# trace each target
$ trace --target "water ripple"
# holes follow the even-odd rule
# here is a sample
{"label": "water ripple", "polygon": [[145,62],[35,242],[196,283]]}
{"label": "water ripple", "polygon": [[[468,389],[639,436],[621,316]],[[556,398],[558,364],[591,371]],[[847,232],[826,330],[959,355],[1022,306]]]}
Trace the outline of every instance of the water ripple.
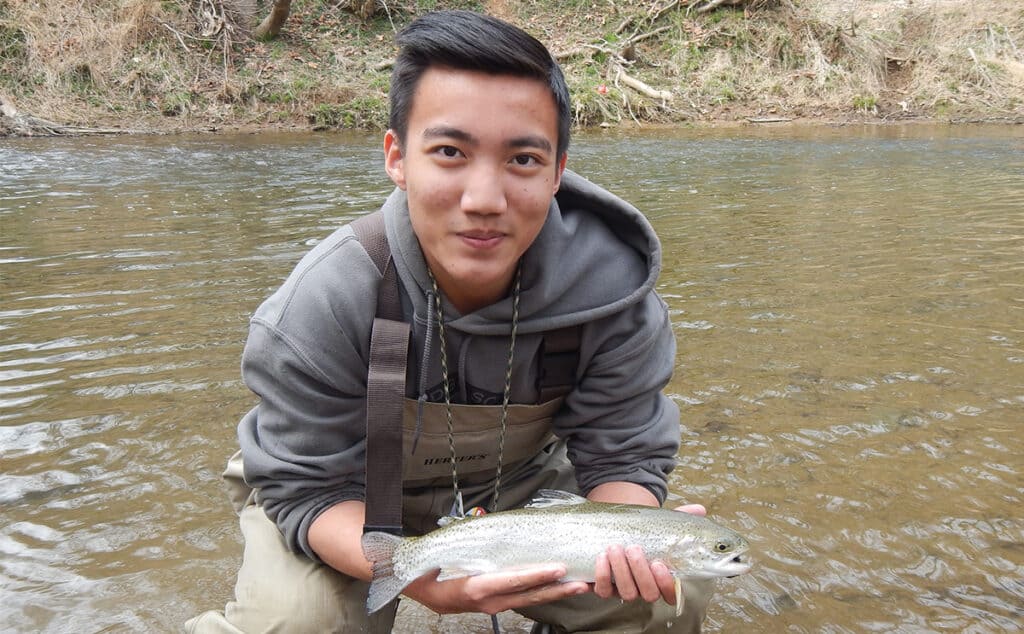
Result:
{"label": "water ripple", "polygon": [[[679,344],[677,372],[667,390],[681,409],[681,463],[669,480],[672,500],[705,503],[711,514],[746,534],[754,544],[755,571],[722,584],[706,624],[709,631],[861,632],[1010,631],[1024,619],[1024,532],[1020,421],[1024,419],[1024,191],[1019,129],[748,130],[582,135],[573,147],[572,166],[633,202],[651,219],[663,242],[662,290]],[[252,311],[310,247],[339,225],[375,207],[392,188],[381,168],[375,138],[262,136],[11,141],[0,147],[0,443],[5,468],[0,483],[0,621],[16,631],[74,631],[87,622],[97,629],[176,630],[184,618],[226,600],[239,555],[238,534],[218,480],[224,459],[235,448],[234,425],[254,401],[238,378],[238,361]]]}

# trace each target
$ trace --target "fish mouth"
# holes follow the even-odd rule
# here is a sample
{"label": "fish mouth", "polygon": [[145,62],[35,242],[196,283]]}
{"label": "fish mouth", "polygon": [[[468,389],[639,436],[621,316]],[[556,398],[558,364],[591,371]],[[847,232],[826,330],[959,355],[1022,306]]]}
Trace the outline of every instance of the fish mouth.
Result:
{"label": "fish mouth", "polygon": [[739,554],[733,554],[727,555],[718,560],[713,564],[713,568],[718,575],[730,578],[738,576],[747,572],[751,569],[752,565],[749,559],[744,553]]}

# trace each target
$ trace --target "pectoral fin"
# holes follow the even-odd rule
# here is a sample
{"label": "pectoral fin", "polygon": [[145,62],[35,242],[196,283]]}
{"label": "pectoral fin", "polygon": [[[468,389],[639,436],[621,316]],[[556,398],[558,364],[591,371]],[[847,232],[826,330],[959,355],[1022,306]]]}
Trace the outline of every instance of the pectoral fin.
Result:
{"label": "pectoral fin", "polygon": [[437,577],[437,581],[444,581],[452,579],[476,575],[494,571],[498,569],[494,562],[484,559],[469,559],[455,564],[447,565],[441,568]]}
{"label": "pectoral fin", "polygon": [[678,617],[682,615],[685,599],[682,590],[681,580],[678,576],[674,577],[675,601],[675,616]]}
{"label": "pectoral fin", "polygon": [[445,581],[458,578],[476,575],[478,572],[459,567],[447,567],[440,570],[436,579],[438,581]]}

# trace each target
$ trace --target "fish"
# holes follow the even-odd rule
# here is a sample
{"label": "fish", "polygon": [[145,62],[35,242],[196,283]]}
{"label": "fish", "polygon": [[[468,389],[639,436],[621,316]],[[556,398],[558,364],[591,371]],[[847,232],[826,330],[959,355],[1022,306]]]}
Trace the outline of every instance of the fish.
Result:
{"label": "fish", "polygon": [[373,574],[366,607],[371,614],[388,604],[415,579],[437,569],[439,581],[493,572],[508,572],[537,565],[562,563],[568,572],[559,580],[593,582],[597,557],[613,545],[642,547],[647,559],[663,561],[675,578],[677,612],[682,611],[681,578],[704,579],[735,576],[748,572],[752,565],[748,558],[749,542],[740,534],[709,519],[684,512],[639,505],[593,502],[569,492],[543,489],[523,508],[461,518],[442,518],[441,527],[420,537],[402,537],[382,532],[366,532],[361,539],[363,554],[372,565]]}

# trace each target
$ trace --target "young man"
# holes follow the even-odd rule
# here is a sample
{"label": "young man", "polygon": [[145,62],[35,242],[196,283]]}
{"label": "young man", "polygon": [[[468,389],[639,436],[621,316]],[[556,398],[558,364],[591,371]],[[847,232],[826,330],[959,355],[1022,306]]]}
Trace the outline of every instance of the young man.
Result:
{"label": "young man", "polygon": [[[428,532],[461,495],[466,505],[498,510],[523,506],[541,487],[578,491],[593,500],[660,505],[679,445],[678,409],[661,391],[673,372],[675,346],[666,307],[653,289],[660,266],[660,243],[640,211],[565,169],[570,123],[568,91],[558,65],[540,42],[504,21],[458,10],[425,15],[402,32],[391,87],[391,127],[384,139],[385,169],[398,188],[383,205],[384,228],[397,280],[402,317],[411,327],[405,386],[403,471],[390,476],[402,479],[403,522],[407,535]],[[343,227],[312,250],[254,316],[243,360],[243,378],[262,400],[239,424],[240,454],[229,465],[246,546],[233,600],[224,613],[206,612],[190,622],[190,631],[389,631],[395,604],[371,617],[364,611],[371,566],[362,553],[370,344],[378,296],[389,283],[351,227]],[[684,582],[684,616],[675,617],[673,580],[662,563],[648,561],[638,547],[612,547],[596,566],[596,583],[557,583],[565,568],[557,564],[438,582],[433,573],[416,580],[402,593],[439,613],[517,611],[558,631],[699,631],[711,589],[708,584]]]}

